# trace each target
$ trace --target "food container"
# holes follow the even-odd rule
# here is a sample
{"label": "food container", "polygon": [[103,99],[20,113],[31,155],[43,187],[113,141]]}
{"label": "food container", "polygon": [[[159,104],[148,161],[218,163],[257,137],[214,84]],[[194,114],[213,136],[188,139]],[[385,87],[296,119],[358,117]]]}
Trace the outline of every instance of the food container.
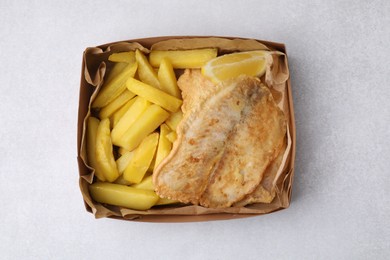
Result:
{"label": "food container", "polygon": [[[226,37],[172,36],[170,37],[158,37],[137,39],[111,43],[88,48],[84,51],[82,63],[77,132],[77,158],[79,170],[79,183],[86,210],[94,214],[96,218],[106,217],[127,220],[151,222],[184,222],[234,219],[255,216],[272,212],[287,208],[290,204],[292,184],[293,180],[296,145],[294,114],[291,89],[286,50],[284,44],[266,41],[233,37]],[[220,209],[214,209],[193,205],[177,205],[154,207],[150,210],[142,211],[133,210],[109,205],[103,205],[94,201],[89,194],[88,185],[93,182],[92,170],[86,164],[85,133],[86,125],[86,119],[90,114],[91,98],[95,97],[102,84],[105,73],[111,69],[112,65],[107,59],[111,53],[133,50],[138,48],[147,53],[150,49],[163,50],[190,49],[206,48],[207,47],[217,47],[220,54],[228,53],[236,51],[247,51],[267,48],[278,52],[274,62],[266,72],[265,79],[271,87],[271,92],[279,107],[284,111],[287,121],[287,134],[288,146],[278,173],[276,198],[270,203],[258,203],[239,208],[235,207]]]}

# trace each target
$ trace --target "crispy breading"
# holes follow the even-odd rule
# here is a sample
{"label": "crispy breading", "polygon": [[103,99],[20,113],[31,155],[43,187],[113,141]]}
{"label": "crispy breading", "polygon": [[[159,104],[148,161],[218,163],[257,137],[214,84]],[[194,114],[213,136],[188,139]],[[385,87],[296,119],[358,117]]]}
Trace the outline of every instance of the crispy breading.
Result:
{"label": "crispy breading", "polygon": [[217,87],[214,83],[202,75],[200,69],[187,69],[184,73],[178,80],[178,85],[181,91],[182,91],[183,103],[181,108],[184,114],[189,110],[194,110],[198,108],[206,99],[212,95],[217,91]]}

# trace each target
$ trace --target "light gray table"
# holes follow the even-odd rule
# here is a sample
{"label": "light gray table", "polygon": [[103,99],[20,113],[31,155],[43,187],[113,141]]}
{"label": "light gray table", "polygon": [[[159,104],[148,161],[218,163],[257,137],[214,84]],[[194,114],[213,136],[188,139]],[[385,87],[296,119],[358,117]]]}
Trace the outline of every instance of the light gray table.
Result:
{"label": "light gray table", "polygon": [[[0,80],[0,138],[0,250],[2,259],[282,259],[389,259],[390,249],[390,87],[390,1],[275,1],[132,1],[81,1],[0,1]],[[250,37],[286,43],[289,55],[298,138],[295,179],[292,204],[289,209],[265,216],[229,221],[177,224],[157,224],[117,221],[109,219],[95,220],[92,215],[85,212],[78,186],[76,158],[76,124],[81,58],[85,47],[120,40],[160,35],[220,35]]]}

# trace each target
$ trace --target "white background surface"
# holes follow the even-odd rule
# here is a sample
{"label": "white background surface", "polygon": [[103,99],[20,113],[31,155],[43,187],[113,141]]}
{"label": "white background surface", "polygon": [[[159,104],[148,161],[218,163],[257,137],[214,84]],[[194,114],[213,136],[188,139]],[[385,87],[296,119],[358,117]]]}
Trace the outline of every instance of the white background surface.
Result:
{"label": "white background surface", "polygon": [[[116,1],[108,6],[108,1],[21,1],[1,0],[0,5],[0,117],[1,121],[0,132],[0,245],[1,259],[262,259],[389,259],[390,251],[390,87],[390,1]],[[219,35],[249,37],[286,43],[288,49],[294,99],[298,141],[297,146],[296,171],[291,208],[265,216],[227,221],[176,224],[139,223],[104,219],[96,220],[85,210],[79,190],[76,157],[76,125],[82,52],[87,47],[114,41],[161,35]]]}

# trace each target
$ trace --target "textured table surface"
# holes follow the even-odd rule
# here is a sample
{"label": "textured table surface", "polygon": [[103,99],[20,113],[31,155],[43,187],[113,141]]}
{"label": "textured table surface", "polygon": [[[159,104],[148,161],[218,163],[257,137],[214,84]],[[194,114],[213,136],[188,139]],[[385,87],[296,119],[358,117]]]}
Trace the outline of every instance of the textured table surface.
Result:
{"label": "textured table surface", "polygon": [[[119,1],[110,5],[105,1],[10,1],[0,1],[0,77],[1,81],[0,90],[0,197],[1,201],[0,226],[0,250],[2,259],[192,259],[389,259],[390,249],[390,51],[390,1],[383,1]],[[76,125],[82,52],[87,47],[114,41],[162,35],[218,35],[249,37],[285,43],[288,50],[297,128],[297,146],[296,171],[291,208],[265,216],[236,220],[193,223],[169,224],[136,223],[107,219],[95,220],[84,208],[79,190],[76,157]]]}

